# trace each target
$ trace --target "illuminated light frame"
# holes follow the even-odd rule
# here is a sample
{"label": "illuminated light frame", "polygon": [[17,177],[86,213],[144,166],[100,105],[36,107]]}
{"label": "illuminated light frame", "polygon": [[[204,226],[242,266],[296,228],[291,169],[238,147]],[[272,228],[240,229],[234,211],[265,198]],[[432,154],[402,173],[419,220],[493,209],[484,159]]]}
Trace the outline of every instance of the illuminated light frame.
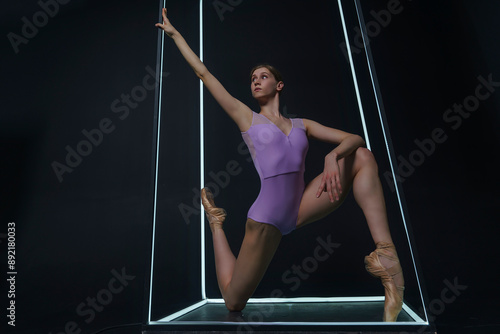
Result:
{"label": "illuminated light frame", "polygon": [[[202,300],[159,320],[153,321],[151,317],[154,256],[156,223],[158,166],[159,146],[160,141],[162,76],[160,74],[157,98],[158,119],[154,189],[153,225],[151,265],[148,313],[148,325],[158,325],[173,324],[178,325],[225,324],[229,325],[240,324],[240,322],[188,321],[172,321],[206,304],[223,304],[224,300],[220,298],[212,299],[206,297],[205,274],[205,215],[201,215],[200,231],[201,235],[201,292]],[[395,163],[390,149],[392,145],[386,133],[386,123],[384,109],[370,50],[365,38],[367,32],[358,0],[354,0],[359,25],[362,29],[362,36],[367,62],[380,121],[393,177],[396,181],[394,168]],[[383,301],[385,296],[369,296],[365,297],[308,297],[286,298],[250,298],[248,303],[302,303],[311,302],[315,303],[334,302],[364,302]],[[403,308],[415,322],[396,322],[392,323],[382,322],[248,322],[249,324],[262,325],[381,325],[387,326],[412,325],[429,325],[429,320],[424,320],[404,303]],[[367,148],[370,149],[370,143],[367,129],[352,55],[341,0],[338,0],[339,11],[341,19],[353,81]],[[200,106],[200,190],[204,185],[204,107],[203,82],[199,80]],[[395,187],[402,218],[406,233],[417,281],[422,304],[424,305],[424,300],[410,239],[397,181]],[[203,61],[203,0],[199,0],[199,8],[200,60]],[[161,33],[160,52],[159,61],[161,74],[163,71],[164,34]],[[424,306],[425,318],[428,319],[427,312]],[[163,0],[163,7],[166,7],[166,0]]]}
{"label": "illuminated light frame", "polygon": [[[286,298],[250,298],[247,304],[285,303],[320,303],[367,302],[379,302],[384,300],[384,297],[373,296],[371,297],[308,297]],[[361,322],[245,322],[245,324],[264,325],[318,325],[322,326],[343,325],[379,325],[390,326],[413,325],[427,325],[414,311],[405,304],[403,304],[403,309],[415,322]],[[235,322],[227,321],[223,322],[217,321],[176,321],[172,323],[174,320],[198,308],[207,304],[224,304],[224,299],[205,299],[186,308],[172,314],[162,319],[156,321],[152,321],[148,324],[159,325],[171,323],[177,325],[210,325],[219,324],[228,325],[241,324],[241,322]]]}
{"label": "illuminated light frame", "polygon": [[[153,192],[153,220],[151,250],[151,256],[149,284],[148,317],[147,315],[148,322],[151,322],[152,299],[152,295],[154,264],[156,224],[157,203],[157,199],[159,160],[160,139],[161,119],[162,92],[163,76],[161,75],[163,72],[164,36],[163,31],[159,31],[160,36],[158,43],[159,55],[157,55],[156,78],[159,83],[155,90],[155,100],[157,115],[156,127],[157,126],[155,155],[154,164],[155,170]],[[163,4],[159,7],[160,13],[166,6],[166,0],[163,0]],[[161,20],[161,13],[160,18]]]}

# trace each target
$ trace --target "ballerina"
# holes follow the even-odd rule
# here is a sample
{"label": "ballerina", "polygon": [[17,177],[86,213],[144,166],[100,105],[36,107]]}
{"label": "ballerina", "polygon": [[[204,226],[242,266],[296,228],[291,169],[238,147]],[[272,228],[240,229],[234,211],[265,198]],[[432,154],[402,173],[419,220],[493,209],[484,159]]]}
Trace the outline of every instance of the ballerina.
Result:
{"label": "ballerina", "polygon": [[[362,209],[376,248],[371,254],[365,257],[365,268],[371,275],[380,278],[385,289],[384,321],[396,321],[403,304],[404,279],[396,250],[390,233],[382,187],[378,174],[378,167],[373,155],[365,146],[365,142],[360,136],[322,125],[310,119],[286,118],[279,112],[279,97],[285,85],[277,68],[267,64],[260,64],[253,68],[250,74],[252,95],[259,104],[260,112],[256,113],[229,93],[211,73],[167,18],[167,9],[162,10],[163,23],[156,23],[175,43],[182,55],[222,108],[238,126],[249,149],[261,181],[260,193],[248,212],[244,237],[237,259],[228,244],[223,227],[227,211],[216,206],[210,188],[201,189],[201,197],[212,234],[218,285],[228,311],[241,311],[257,287],[270,263],[283,235],[325,217],[339,207],[351,188],[357,203]],[[304,167],[309,138],[323,141],[337,146],[324,158],[324,171],[305,186],[304,181]]]}

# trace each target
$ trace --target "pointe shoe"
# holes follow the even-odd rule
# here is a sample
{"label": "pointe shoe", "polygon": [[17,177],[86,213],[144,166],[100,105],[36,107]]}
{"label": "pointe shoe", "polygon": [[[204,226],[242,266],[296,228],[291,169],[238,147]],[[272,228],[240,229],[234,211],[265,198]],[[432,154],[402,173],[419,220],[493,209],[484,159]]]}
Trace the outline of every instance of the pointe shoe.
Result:
{"label": "pointe shoe", "polygon": [[[379,242],[377,245],[377,249],[369,255],[365,257],[365,269],[374,277],[380,278],[385,288],[385,299],[383,321],[388,322],[395,322],[402,308],[403,302],[403,295],[404,287],[398,286],[395,283],[393,277],[399,274],[402,274],[402,269],[398,258],[396,254],[395,247],[392,243]],[[380,257],[387,258],[395,263],[390,268],[385,268],[380,261]]]}
{"label": "pointe shoe", "polygon": [[206,213],[207,218],[212,226],[216,226],[222,228],[227,214],[225,210],[221,208],[216,208],[214,201],[214,197],[210,189],[205,187],[201,189],[201,195],[202,203]]}

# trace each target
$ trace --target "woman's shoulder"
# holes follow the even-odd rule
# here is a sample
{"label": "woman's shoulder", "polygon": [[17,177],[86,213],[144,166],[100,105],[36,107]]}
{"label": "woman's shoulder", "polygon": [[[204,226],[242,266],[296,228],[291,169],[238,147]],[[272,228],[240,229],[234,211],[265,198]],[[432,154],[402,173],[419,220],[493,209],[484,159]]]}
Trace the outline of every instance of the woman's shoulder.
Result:
{"label": "woman's shoulder", "polygon": [[301,128],[304,130],[307,130],[307,124],[306,126],[307,120],[303,118],[296,117],[294,118],[289,118],[292,120],[294,127]]}

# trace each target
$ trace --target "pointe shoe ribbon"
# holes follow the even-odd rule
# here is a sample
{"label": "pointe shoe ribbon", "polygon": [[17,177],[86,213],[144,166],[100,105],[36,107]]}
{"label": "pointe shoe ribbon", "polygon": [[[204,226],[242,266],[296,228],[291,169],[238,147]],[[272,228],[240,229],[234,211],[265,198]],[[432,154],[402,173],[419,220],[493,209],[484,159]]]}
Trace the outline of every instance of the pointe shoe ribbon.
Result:
{"label": "pointe shoe ribbon", "polygon": [[202,204],[205,210],[208,219],[210,224],[221,227],[222,228],[224,222],[227,214],[225,210],[221,208],[216,207],[214,201],[214,197],[210,189],[205,187],[201,189],[201,194]]}
{"label": "pointe shoe ribbon", "polygon": [[[365,257],[365,269],[374,277],[380,278],[385,288],[385,299],[383,320],[387,322],[393,322],[397,320],[398,315],[402,309],[403,301],[402,297],[404,289],[404,287],[396,286],[393,277],[399,274],[402,274],[402,269],[398,257],[394,255],[396,254],[394,245],[390,243],[382,243],[377,243],[377,249],[369,255]],[[390,267],[385,269],[380,260],[380,256],[390,260],[395,263]]]}

